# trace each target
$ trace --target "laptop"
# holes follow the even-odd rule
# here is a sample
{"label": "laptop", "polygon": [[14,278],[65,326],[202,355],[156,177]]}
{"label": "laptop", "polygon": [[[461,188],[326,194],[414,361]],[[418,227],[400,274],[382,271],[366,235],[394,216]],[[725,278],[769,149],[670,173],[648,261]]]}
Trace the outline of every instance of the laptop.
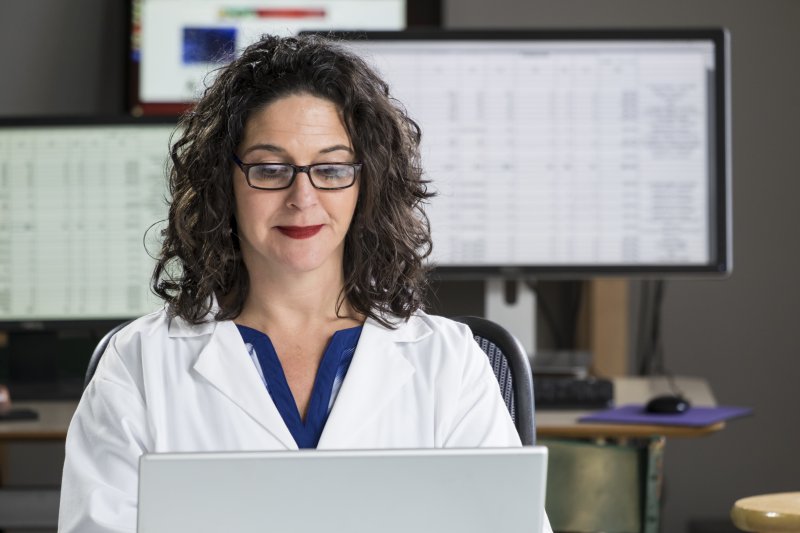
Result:
{"label": "laptop", "polygon": [[300,533],[338,532],[347,533],[423,533],[434,532],[485,533],[489,531],[540,533],[543,519],[547,465],[546,447],[512,448],[341,451],[243,452],[146,454],[140,459],[138,533],[173,533],[180,530],[198,533],[227,531],[241,533],[259,532]]}

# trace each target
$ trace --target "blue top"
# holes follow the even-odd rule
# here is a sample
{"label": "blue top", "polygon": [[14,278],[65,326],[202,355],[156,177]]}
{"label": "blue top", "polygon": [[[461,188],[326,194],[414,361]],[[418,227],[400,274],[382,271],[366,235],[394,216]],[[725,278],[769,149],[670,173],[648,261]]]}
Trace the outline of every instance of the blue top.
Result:
{"label": "blue top", "polygon": [[257,330],[244,326],[236,325],[272,399],[299,448],[316,448],[331,409],[351,362],[362,330],[362,325],[335,332],[324,352],[314,383],[305,421],[303,421],[287,381],[280,361],[272,343],[267,335]]}

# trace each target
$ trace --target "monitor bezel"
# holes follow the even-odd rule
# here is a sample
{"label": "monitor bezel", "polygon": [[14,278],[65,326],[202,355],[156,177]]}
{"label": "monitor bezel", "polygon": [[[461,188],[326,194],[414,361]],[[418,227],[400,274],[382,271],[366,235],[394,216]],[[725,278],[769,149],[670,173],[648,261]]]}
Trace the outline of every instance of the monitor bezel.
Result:
{"label": "monitor bezel", "polygon": [[378,41],[465,40],[509,41],[520,40],[547,41],[670,41],[705,40],[713,43],[715,66],[714,130],[716,142],[714,188],[715,196],[713,201],[715,210],[711,220],[716,230],[712,236],[715,241],[709,262],[701,265],[650,264],[610,265],[579,264],[559,265],[447,265],[434,267],[433,276],[439,279],[482,279],[487,277],[522,278],[530,277],[552,279],[581,279],[593,277],[724,277],[731,274],[733,266],[731,165],[730,152],[730,35],[726,28],[696,28],[684,29],[662,28],[626,29],[605,28],[601,29],[477,30],[427,30],[336,32],[301,32],[305,34],[318,34],[346,42],[372,40]]}

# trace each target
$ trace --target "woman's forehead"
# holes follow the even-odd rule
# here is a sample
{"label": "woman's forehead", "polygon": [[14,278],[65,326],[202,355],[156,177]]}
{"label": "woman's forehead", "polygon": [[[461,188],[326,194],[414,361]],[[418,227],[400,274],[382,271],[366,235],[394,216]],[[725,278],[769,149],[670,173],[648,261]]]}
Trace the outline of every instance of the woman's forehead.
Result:
{"label": "woman's forehead", "polygon": [[334,103],[328,100],[306,94],[286,96],[274,101],[253,113],[246,122],[240,147],[244,152],[258,146],[264,146],[267,150],[275,152],[286,151],[297,147],[298,143],[310,149],[323,150],[336,145],[350,147],[350,140],[339,109]]}

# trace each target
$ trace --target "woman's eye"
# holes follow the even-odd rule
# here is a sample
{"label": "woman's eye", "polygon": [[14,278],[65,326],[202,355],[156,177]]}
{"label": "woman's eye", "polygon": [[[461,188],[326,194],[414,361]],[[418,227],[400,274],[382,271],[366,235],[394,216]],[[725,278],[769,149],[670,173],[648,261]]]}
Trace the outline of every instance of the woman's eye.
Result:
{"label": "woman's eye", "polygon": [[328,165],[324,166],[316,167],[318,175],[324,178],[331,179],[340,178],[345,176],[349,167],[341,165]]}
{"label": "woman's eye", "polygon": [[252,168],[251,173],[252,177],[256,179],[268,179],[283,178],[287,176],[290,172],[288,167],[281,165],[259,165]]}

